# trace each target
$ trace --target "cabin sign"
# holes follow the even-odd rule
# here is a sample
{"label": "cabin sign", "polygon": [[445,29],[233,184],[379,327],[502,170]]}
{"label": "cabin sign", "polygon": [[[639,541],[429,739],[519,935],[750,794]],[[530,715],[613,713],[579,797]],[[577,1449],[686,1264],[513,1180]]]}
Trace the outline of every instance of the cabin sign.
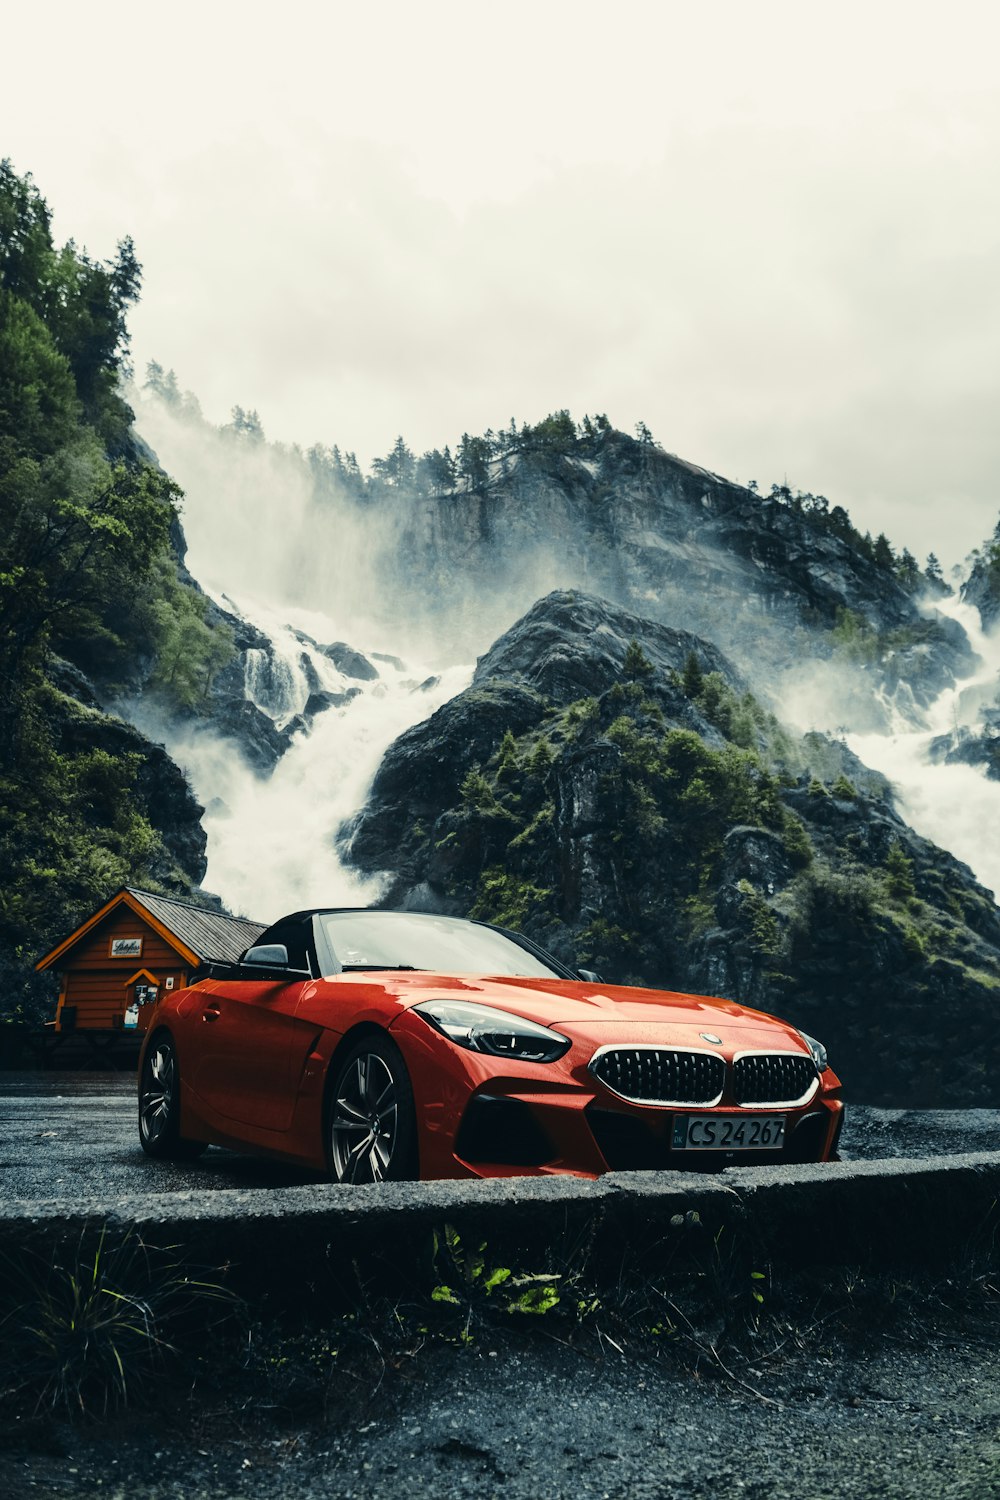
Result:
{"label": "cabin sign", "polygon": [[140,936],[133,938],[120,938],[112,939],[110,949],[110,958],[137,958],[141,956],[143,940]]}

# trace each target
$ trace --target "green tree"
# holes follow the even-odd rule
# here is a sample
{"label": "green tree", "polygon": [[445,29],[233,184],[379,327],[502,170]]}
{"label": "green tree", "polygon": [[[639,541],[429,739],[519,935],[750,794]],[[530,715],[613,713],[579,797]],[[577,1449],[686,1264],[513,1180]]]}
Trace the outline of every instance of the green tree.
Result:
{"label": "green tree", "polygon": [[459,444],[456,464],[458,476],[466,481],[471,490],[483,490],[489,481],[489,467],[490,457],[489,446],[482,437],[471,437],[468,433],[464,433]]}
{"label": "green tree", "polygon": [[700,662],[696,653],[692,649],[686,658],[682,676],[682,686],[686,697],[692,700],[697,699],[703,688],[704,678]]}
{"label": "green tree", "polygon": [[647,680],[653,676],[655,669],[653,664],[645,654],[637,639],[633,637],[629,642],[623,664],[623,675],[630,681],[640,681]]}
{"label": "green tree", "polygon": [[417,462],[414,479],[415,485],[421,494],[434,494],[447,493],[454,489],[456,476],[455,466],[449,446],[442,451],[437,449],[424,453]]}
{"label": "green tree", "polygon": [[577,440],[576,426],[568,410],[563,409],[549,415],[533,427],[527,428],[524,435],[524,445],[533,448],[561,454],[572,452]]}
{"label": "green tree", "polygon": [[401,489],[411,488],[414,479],[416,462],[413,454],[400,434],[386,458],[376,458],[372,464],[372,472],[375,479],[390,488]]}
{"label": "green tree", "polygon": [[[141,736],[79,703],[53,685],[65,679],[61,655],[91,674],[100,692],[114,690],[123,667],[134,677],[138,661],[175,703],[191,702],[232,648],[226,633],[207,624],[204,597],[181,581],[171,544],[181,493],[158,468],[140,461],[118,385],[128,357],[127,309],[139,294],[140,268],[131,240],[123,240],[114,259],[98,264],[71,245],[53,247],[48,210],[29,177],[19,178],[8,161],[0,164],[0,869],[0,1012],[7,1014],[42,991],[30,971],[36,953],[119,885],[132,883],[187,892],[191,881],[149,823],[149,768]],[[168,400],[176,389],[176,379],[153,365],[148,378]]]}
{"label": "green tree", "polygon": [[894,840],[885,858],[886,884],[890,894],[894,899],[905,904],[914,899],[917,893],[913,876],[913,862],[906,854],[898,840]]}
{"label": "green tree", "polygon": [[884,533],[879,533],[873,545],[873,560],[878,567],[886,569],[894,568],[896,560],[892,547]]}

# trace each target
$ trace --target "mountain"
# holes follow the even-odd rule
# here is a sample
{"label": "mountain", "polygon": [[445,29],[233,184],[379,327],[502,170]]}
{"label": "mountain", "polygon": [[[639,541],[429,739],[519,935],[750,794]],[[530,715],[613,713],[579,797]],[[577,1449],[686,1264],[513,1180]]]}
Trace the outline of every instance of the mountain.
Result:
{"label": "mountain", "polygon": [[862,662],[871,678],[854,713],[859,722],[879,723],[871,688],[906,686],[906,697],[922,710],[957,676],[969,671],[973,659],[965,633],[953,622],[929,614],[924,606],[943,592],[939,581],[921,572],[908,552],[897,558],[885,538],[862,537],[840,506],[775,485],[765,497],[665,452],[647,436],[636,440],[604,423],[576,429],[563,412],[513,438],[478,476],[409,508],[393,541],[413,599],[439,600],[443,595],[457,618],[503,621],[553,586],[573,584],[716,642],[762,687],[798,665],[804,657]]}
{"label": "mountain", "polygon": [[[415,458],[401,438],[368,476],[336,447],[301,450],[265,441],[257,418],[235,409],[233,422],[217,429],[201,416],[193,397],[180,395],[175,378],[155,369],[139,402],[142,430],[186,491],[185,524],[217,593],[288,609],[336,613],[343,635],[414,643],[423,653],[451,662],[484,648],[536,599],[556,587],[578,587],[717,643],[761,692],[780,697],[822,690],[840,722],[856,732],[885,732],[900,719],[919,726],[941,693],[973,670],[976,654],[947,601],[950,593],[933,561],[924,573],[909,553],[857,529],[841,505],[776,484],[763,495],[667,453],[643,427],[636,438],[617,430],[604,416],[575,423],[567,412],[460,441],[454,460],[448,448]],[[225,527],[222,517],[239,513],[239,527]]]}
{"label": "mountain", "polygon": [[382,760],[366,806],[345,832],[346,854],[365,873],[390,872],[385,906],[466,914],[523,930],[569,962],[597,968],[608,980],[722,994],[784,1015],[826,1041],[856,1096],[893,1105],[1000,1104],[1000,912],[966,866],[913,832],[896,812],[887,783],[863,767],[842,744],[816,734],[797,739],[757,702],[738,670],[711,644],[577,591],[556,591],[538,602],[480,658],[471,687],[399,738]]}

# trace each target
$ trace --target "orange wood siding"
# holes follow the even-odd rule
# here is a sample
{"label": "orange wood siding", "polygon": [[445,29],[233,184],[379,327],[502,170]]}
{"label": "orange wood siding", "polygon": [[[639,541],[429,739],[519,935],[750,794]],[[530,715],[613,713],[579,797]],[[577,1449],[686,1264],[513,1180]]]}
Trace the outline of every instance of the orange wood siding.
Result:
{"label": "orange wood siding", "polygon": [[[173,978],[173,989],[182,987],[188,970],[187,961],[138,915],[123,904],[115,909],[66,955],[62,998],[57,1016],[57,1028],[62,1030],[61,1011],[64,1005],[76,1009],[76,1029],[117,1029],[122,1026],[124,1010],[133,997],[130,989],[126,994],[126,984],[138,970],[147,970],[156,977],[162,991],[168,978]],[[117,958],[110,958],[111,941],[119,938],[142,938],[141,954]],[[143,1006],[140,1011],[140,1030],[150,1010]]]}
{"label": "orange wood siding", "polygon": [[[158,975],[161,968],[175,969],[184,966],[184,960],[176,949],[168,945],[160,935],[139,916],[123,904],[112,912],[67,955],[66,969],[69,973],[86,970],[121,971],[123,984],[140,966]],[[142,939],[141,955],[111,959],[109,955],[112,939]]]}

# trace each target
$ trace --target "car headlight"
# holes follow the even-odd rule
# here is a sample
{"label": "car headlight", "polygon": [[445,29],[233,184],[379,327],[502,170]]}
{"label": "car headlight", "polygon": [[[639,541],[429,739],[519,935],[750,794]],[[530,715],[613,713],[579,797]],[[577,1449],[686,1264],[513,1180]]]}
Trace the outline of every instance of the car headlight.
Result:
{"label": "car headlight", "polygon": [[413,1006],[414,1011],[456,1045],[472,1050],[496,1056],[535,1062],[551,1062],[562,1056],[570,1047],[570,1039],[546,1027],[516,1015],[480,1004],[445,1000],[432,1000]]}
{"label": "car headlight", "polygon": [[798,1033],[807,1046],[816,1066],[818,1073],[822,1074],[829,1065],[827,1049],[822,1043],[802,1032]]}

